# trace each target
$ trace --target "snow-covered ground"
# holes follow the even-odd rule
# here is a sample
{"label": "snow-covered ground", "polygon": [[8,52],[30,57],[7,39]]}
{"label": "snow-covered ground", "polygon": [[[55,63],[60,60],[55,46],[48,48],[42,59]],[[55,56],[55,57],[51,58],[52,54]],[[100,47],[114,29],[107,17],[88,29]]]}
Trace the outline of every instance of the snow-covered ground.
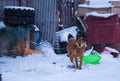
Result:
{"label": "snow-covered ground", "polygon": [[[54,53],[53,49],[49,43],[45,42],[43,42],[39,48],[40,50],[42,49],[45,53],[42,55],[38,54],[34,54],[23,57],[17,56],[19,57],[14,58],[10,57],[1,57],[0,60],[0,71],[2,74],[2,81],[120,81],[120,75],[119,77],[120,71],[120,57],[116,58],[115,58],[110,54],[108,52],[104,52],[100,54],[98,55],[100,55],[102,59],[101,58],[100,64],[95,65],[87,64],[83,64],[82,69],[83,70],[79,70],[74,68],[69,67],[73,65],[70,61],[68,56],[65,54],[58,55]],[[90,52],[85,52],[88,53]]]}
{"label": "snow-covered ground", "polygon": [[[5,57],[0,57],[0,72],[2,75],[2,81],[120,81],[120,54],[118,58],[114,58],[109,52],[104,52],[98,55],[102,56],[101,57],[100,64],[95,65],[87,64],[83,64],[82,69],[82,70],[75,69],[70,67],[74,65],[70,62],[69,56],[68,58],[67,54],[62,54],[58,55],[54,52],[52,47],[49,43],[45,42],[43,42],[40,47],[36,48],[44,51],[44,53],[43,55],[37,54],[27,55],[29,56],[21,57],[19,56],[15,58],[9,57],[3,56]],[[89,53],[88,51],[84,54],[88,55]],[[64,41],[62,37],[60,41]],[[112,49],[109,49],[109,51],[112,51]],[[61,37],[65,36],[62,33],[63,36]],[[1,27],[3,26],[4,28],[3,24]],[[64,33],[67,34],[69,33]],[[63,37],[65,38],[67,37]]]}

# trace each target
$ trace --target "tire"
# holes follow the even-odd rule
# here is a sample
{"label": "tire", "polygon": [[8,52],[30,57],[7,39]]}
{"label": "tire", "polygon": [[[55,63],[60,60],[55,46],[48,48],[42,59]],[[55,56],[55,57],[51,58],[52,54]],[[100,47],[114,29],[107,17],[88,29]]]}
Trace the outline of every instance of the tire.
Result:
{"label": "tire", "polygon": [[[30,9],[26,9],[14,8],[8,8],[10,7],[4,9],[4,15],[7,16],[12,16],[25,17],[34,17],[35,15],[35,10]],[[21,6],[21,8],[22,8],[22,7]]]}
{"label": "tire", "polygon": [[10,16],[5,16],[3,20],[6,25],[9,26],[23,25],[25,26],[30,25],[31,25],[35,24],[35,20],[34,17],[24,17]]}
{"label": "tire", "polygon": [[4,16],[3,20],[5,24],[5,25],[10,26],[23,25],[27,26],[28,25],[34,25],[35,23],[35,10],[31,8],[27,7],[19,7],[9,6],[11,7],[7,6],[9,7],[5,7],[4,12]]}

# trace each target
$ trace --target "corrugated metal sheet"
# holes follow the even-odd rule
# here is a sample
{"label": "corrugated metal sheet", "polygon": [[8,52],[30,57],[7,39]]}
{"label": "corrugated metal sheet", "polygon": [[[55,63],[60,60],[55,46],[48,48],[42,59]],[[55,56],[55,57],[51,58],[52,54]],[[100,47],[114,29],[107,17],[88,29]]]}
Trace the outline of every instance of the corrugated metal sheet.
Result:
{"label": "corrugated metal sheet", "polygon": [[36,24],[39,28],[41,32],[41,39],[46,40],[54,45],[55,39],[56,25],[57,25],[56,18],[57,18],[56,13],[57,8],[56,7],[56,0],[29,0],[28,2],[28,6],[30,6],[34,8],[35,8],[36,14],[35,18]]}
{"label": "corrugated metal sheet", "polygon": [[0,20],[2,20],[3,8],[3,0],[0,0]]}

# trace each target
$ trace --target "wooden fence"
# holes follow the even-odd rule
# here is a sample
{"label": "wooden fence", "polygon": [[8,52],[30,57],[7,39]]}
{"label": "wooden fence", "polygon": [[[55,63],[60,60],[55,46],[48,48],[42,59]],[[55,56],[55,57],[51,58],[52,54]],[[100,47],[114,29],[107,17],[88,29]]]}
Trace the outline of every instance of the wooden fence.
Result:
{"label": "wooden fence", "polygon": [[78,4],[84,3],[86,1],[84,0],[60,0],[58,3],[59,6],[58,9],[60,12],[60,19],[61,19],[60,23],[62,23],[65,27],[69,27],[75,25],[76,25],[76,19],[75,12],[77,9]]}
{"label": "wooden fence", "polygon": [[[0,0],[0,20],[2,20],[3,16],[3,10],[4,6],[14,6],[21,5],[22,2],[25,1],[26,3],[25,7],[26,6],[27,6],[35,8],[35,24],[39,27],[41,34],[41,38],[42,40],[46,40],[52,44],[53,45],[54,45],[56,40],[55,41],[56,33],[56,28],[58,23],[57,20],[58,16],[57,13],[58,9],[60,12],[60,16],[62,24],[66,27],[69,27],[76,24],[76,22],[75,11],[77,10],[77,6],[78,4],[83,2],[84,0]],[[23,5],[24,7],[24,4]]]}

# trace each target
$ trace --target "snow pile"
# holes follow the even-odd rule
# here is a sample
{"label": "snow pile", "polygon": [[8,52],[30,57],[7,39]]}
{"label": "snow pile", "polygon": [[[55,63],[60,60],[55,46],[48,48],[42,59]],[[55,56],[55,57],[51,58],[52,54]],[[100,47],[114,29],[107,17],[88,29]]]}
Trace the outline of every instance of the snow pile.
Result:
{"label": "snow pile", "polygon": [[5,27],[5,23],[4,25],[3,21],[0,21],[0,28],[1,28]]}
{"label": "snow pile", "polygon": [[63,33],[60,35],[60,41],[63,42],[67,41],[68,43],[68,36],[70,33],[68,31]]}
{"label": "snow pile", "polygon": [[[46,41],[41,41],[43,42],[40,42],[39,46],[36,47],[37,50],[42,50],[43,51],[45,56],[55,56],[56,55],[53,49],[54,49],[50,43]],[[46,49],[47,49],[47,50],[46,51]]]}
{"label": "snow pile", "polygon": [[115,49],[109,47],[105,47],[103,50],[103,52],[104,52],[113,53],[111,52],[119,53],[119,51]]}
{"label": "snow pile", "polygon": [[64,41],[68,42],[68,35],[70,34],[76,39],[77,32],[76,29],[78,29],[77,26],[74,26],[67,28],[63,30],[56,32],[57,35],[59,35],[61,43],[62,42],[64,42]]}

